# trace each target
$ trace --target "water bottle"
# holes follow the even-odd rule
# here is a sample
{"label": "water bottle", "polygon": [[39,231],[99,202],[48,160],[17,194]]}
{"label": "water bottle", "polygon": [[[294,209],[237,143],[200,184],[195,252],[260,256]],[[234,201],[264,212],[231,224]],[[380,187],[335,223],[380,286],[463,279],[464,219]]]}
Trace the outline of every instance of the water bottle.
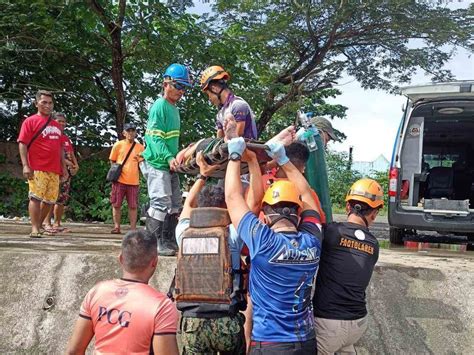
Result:
{"label": "water bottle", "polygon": [[297,114],[300,121],[303,126],[304,126],[305,130],[304,134],[302,136],[306,143],[310,152],[316,151],[317,149],[317,145],[314,136],[316,133],[313,128],[312,125],[310,118],[313,115],[312,112],[304,113],[298,110]]}
{"label": "water bottle", "polygon": [[309,151],[312,152],[317,150],[317,145],[314,137],[315,133],[313,128],[311,127],[307,129],[306,134],[306,141]]}

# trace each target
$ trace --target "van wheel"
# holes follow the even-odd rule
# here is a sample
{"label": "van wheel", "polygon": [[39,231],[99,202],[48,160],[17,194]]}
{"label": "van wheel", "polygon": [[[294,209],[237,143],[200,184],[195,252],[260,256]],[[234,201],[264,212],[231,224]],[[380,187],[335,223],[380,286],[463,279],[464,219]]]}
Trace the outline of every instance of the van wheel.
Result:
{"label": "van wheel", "polygon": [[391,227],[389,229],[389,238],[391,243],[398,245],[402,245],[403,243],[404,230],[402,229]]}

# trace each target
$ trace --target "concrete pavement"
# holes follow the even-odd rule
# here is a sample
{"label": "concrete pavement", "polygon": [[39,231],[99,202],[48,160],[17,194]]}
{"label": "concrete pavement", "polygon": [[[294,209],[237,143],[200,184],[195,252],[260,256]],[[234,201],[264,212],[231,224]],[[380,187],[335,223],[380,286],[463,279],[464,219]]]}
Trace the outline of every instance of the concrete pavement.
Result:
{"label": "concrete pavement", "polygon": [[[25,223],[1,221],[0,226],[0,273],[1,277],[0,308],[2,325],[0,329],[0,354],[58,354],[64,351],[82,300],[87,291],[98,281],[119,276],[119,268],[116,260],[120,247],[121,236],[109,235],[111,226],[96,224],[73,224],[67,225],[73,232],[43,239],[28,239],[29,225]],[[357,347],[358,354],[421,354],[474,353],[474,298],[471,293],[474,288],[474,257],[472,252],[453,252],[446,250],[415,251],[398,248],[381,250],[380,258],[367,294],[370,315],[368,331]],[[165,293],[175,269],[175,258],[161,257],[157,272],[152,280],[152,284]],[[378,228],[389,228],[382,223]]]}

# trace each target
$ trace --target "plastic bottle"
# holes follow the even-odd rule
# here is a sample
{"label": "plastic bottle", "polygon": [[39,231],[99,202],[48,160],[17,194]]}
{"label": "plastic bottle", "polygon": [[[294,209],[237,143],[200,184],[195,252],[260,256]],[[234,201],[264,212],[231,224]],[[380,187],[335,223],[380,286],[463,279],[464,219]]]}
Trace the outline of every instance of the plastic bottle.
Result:
{"label": "plastic bottle", "polygon": [[314,136],[316,132],[314,132],[314,128],[312,126],[310,119],[311,116],[312,118],[312,113],[307,114],[300,111],[298,111],[298,117],[301,123],[304,127],[305,131],[303,135],[303,139],[305,140],[307,145],[310,152],[316,151],[318,149],[317,146]]}

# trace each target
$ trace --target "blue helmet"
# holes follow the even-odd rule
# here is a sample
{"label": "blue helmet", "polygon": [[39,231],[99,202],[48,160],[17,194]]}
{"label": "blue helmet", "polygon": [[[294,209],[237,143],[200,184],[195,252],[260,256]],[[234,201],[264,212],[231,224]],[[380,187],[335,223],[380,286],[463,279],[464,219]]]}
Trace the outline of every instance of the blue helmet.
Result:
{"label": "blue helmet", "polygon": [[190,87],[192,86],[189,71],[186,66],[176,63],[172,63],[166,70],[164,74],[165,79],[168,78],[185,85]]}

